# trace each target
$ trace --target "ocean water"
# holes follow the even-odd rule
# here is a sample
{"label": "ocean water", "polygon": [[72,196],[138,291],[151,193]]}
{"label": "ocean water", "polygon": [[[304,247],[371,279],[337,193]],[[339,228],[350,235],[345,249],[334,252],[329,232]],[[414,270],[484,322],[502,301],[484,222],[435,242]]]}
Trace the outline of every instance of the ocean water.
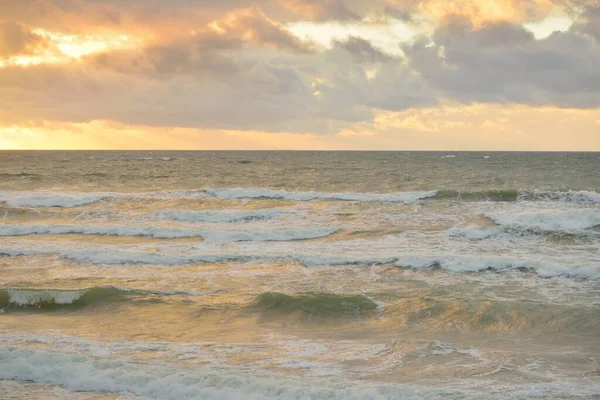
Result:
{"label": "ocean water", "polygon": [[600,153],[241,152],[0,152],[0,399],[463,399],[600,398]]}

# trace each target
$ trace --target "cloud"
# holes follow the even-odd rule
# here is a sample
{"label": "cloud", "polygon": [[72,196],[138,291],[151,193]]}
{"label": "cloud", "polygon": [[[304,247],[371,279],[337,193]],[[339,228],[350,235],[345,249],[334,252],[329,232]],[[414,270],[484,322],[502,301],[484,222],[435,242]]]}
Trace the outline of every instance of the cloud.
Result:
{"label": "cloud", "polygon": [[[530,0],[528,10],[514,8],[523,3],[511,0],[441,2],[437,0],[318,1],[314,0],[226,0],[219,2],[204,0],[175,0],[169,4],[159,0],[106,2],[86,0],[22,0],[22,8],[0,1],[0,9],[16,21],[0,47],[5,54],[35,53],[41,44],[34,28],[61,29],[64,40],[92,35],[86,31],[106,30],[105,37],[118,37],[124,32],[133,38],[128,46],[106,46],[57,63],[23,66],[8,64],[0,67],[0,120],[9,123],[56,121],[82,123],[99,120],[160,129],[170,127],[191,129],[277,132],[334,136],[341,132],[354,137],[371,132],[380,114],[434,108],[442,104],[517,104],[571,108],[600,108],[600,69],[599,10],[587,4],[561,3],[563,7],[577,9],[580,16],[569,31],[538,40],[521,25],[522,21],[544,17],[550,0]],[[359,34],[332,38],[331,45],[319,47],[292,34],[286,22],[300,19],[353,21]],[[424,29],[419,39],[403,38],[396,53],[389,50],[399,39],[391,20],[370,18],[380,12],[415,25],[436,21],[435,30]],[[414,117],[414,124],[440,130],[449,129],[453,122],[435,125]],[[377,27],[369,41],[360,34],[360,28],[369,25]],[[390,40],[390,47],[377,46],[379,34]]]}
{"label": "cloud", "polygon": [[339,0],[278,0],[282,5],[288,9],[305,17],[311,20],[318,21],[347,20],[356,20],[361,18],[358,14],[352,11],[348,6],[349,1]]}
{"label": "cloud", "polygon": [[593,7],[588,7],[580,19],[579,23],[577,27],[579,29],[584,33],[596,39],[596,41],[600,42],[600,5]]}
{"label": "cloud", "polygon": [[30,54],[35,51],[36,48],[43,47],[46,41],[42,36],[31,31],[31,29],[20,23],[13,21],[0,21],[0,58],[7,58],[11,56]]}
{"label": "cloud", "polygon": [[600,106],[600,43],[575,32],[556,32],[544,39],[537,40],[521,26],[505,23],[489,24],[477,31],[466,19],[455,18],[437,29],[431,41],[425,37],[413,45],[403,47],[410,64],[426,82],[438,90],[440,96],[469,103],[476,102],[520,103],[534,105],[549,105],[587,108]]}

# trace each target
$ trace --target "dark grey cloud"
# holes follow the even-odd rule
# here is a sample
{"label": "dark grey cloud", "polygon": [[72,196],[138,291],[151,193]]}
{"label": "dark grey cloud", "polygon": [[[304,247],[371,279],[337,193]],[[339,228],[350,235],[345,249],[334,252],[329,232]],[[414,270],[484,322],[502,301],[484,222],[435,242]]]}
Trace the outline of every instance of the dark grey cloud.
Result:
{"label": "dark grey cloud", "polygon": [[364,63],[372,63],[393,61],[394,57],[376,48],[367,40],[357,37],[350,37],[345,40],[334,40],[334,46],[338,47],[344,50],[348,53],[353,56],[355,62]]}
{"label": "dark grey cloud", "polygon": [[437,89],[439,96],[465,102],[508,102],[565,107],[578,107],[587,108],[600,106],[600,44],[587,36],[572,32],[556,32],[543,40],[535,40],[533,35],[520,26],[505,23],[489,25],[477,31],[464,20],[450,20],[448,25],[438,28],[431,41],[425,37],[413,45],[403,47],[410,64],[428,84]]}
{"label": "dark grey cloud", "polygon": [[593,7],[588,7],[582,15],[581,22],[577,28],[581,30],[584,33],[594,38],[600,43],[600,4]]}

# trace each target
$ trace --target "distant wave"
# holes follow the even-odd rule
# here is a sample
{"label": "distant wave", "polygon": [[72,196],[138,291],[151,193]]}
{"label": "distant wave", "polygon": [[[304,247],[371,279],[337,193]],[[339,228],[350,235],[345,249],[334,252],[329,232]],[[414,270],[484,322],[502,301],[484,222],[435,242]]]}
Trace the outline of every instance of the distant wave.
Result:
{"label": "distant wave", "polygon": [[113,286],[106,286],[72,290],[54,289],[0,288],[0,309],[6,310],[34,308],[47,311],[64,308],[75,308],[114,301],[130,296],[147,296],[151,295],[164,296],[173,296],[177,295],[192,296],[202,296],[216,293],[219,291],[203,292],[205,293],[187,291],[169,290],[171,291],[149,290],[131,289]]}
{"label": "distant wave", "polygon": [[[553,263],[547,260],[519,258],[485,255],[442,255],[408,254],[386,257],[370,257],[358,258],[335,256],[300,254],[264,255],[254,254],[215,254],[180,256],[172,256],[150,253],[123,251],[91,250],[75,251],[59,251],[58,256],[75,261],[109,265],[145,264],[152,265],[181,265],[199,263],[254,262],[259,261],[263,262],[292,261],[300,263],[307,267],[313,267],[347,265],[367,266],[391,264],[401,268],[414,269],[437,268],[456,273],[472,273],[488,271],[500,272],[523,271],[533,271],[542,277],[564,276],[578,278],[600,278],[600,262],[589,265],[568,265]],[[0,255],[17,256],[54,255],[58,252],[9,249],[0,249]]]}
{"label": "distant wave", "polygon": [[0,191],[0,201],[11,207],[46,207],[69,208],[87,205],[99,202],[103,200],[124,198],[131,199],[155,199],[159,200],[213,198],[226,200],[267,199],[305,202],[303,201],[328,200],[366,202],[413,202],[421,200],[482,201],[549,201],[572,202],[600,202],[600,193],[593,191],[553,191],[506,189],[492,189],[479,191],[439,190],[385,193],[348,193],[326,192],[301,192],[255,188],[226,188],[222,189],[208,189],[181,191],[128,193],[100,192],[65,192]]}
{"label": "distant wave", "polygon": [[316,192],[293,192],[281,190],[274,190],[255,188],[235,188],[231,189],[204,189],[203,193],[210,197],[225,199],[275,199],[295,201],[329,200],[352,201],[371,201],[394,202],[410,202],[435,196],[437,191],[410,192],[402,193],[338,193]]}
{"label": "distant wave", "polygon": [[120,226],[102,227],[71,225],[32,225],[0,224],[0,236],[21,236],[39,234],[51,234],[55,235],[68,234],[126,236],[138,236],[165,239],[200,238],[210,241],[225,242],[260,241],[282,241],[316,239],[329,236],[339,230],[334,228],[288,228],[221,231],[217,230],[194,230],[167,228],[157,228],[151,227],[133,228]]}

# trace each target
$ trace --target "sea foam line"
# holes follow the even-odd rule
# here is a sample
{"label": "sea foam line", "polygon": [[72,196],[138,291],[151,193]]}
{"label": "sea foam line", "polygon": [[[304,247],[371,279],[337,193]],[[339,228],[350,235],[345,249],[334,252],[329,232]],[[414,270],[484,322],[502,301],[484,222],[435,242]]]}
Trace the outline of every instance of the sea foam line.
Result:
{"label": "sea foam line", "polygon": [[182,222],[207,222],[216,223],[245,222],[258,220],[279,219],[291,213],[276,209],[265,209],[263,210],[215,210],[185,211],[176,210],[160,211],[155,214],[159,217]]}
{"label": "sea foam line", "polygon": [[207,241],[226,242],[257,241],[285,241],[315,239],[329,236],[337,232],[338,228],[281,228],[225,231],[221,230],[193,230],[169,228],[158,228],[152,227],[134,228],[118,226],[111,227],[68,225],[32,225],[0,224],[0,236],[22,236],[38,234],[49,234],[56,235],[71,234],[146,237],[165,239],[198,238],[202,238]]}
{"label": "sea foam line", "polygon": [[197,254],[185,256],[174,256],[152,253],[124,251],[118,251],[110,249],[69,251],[39,251],[8,249],[0,249],[0,255],[13,256],[58,255],[63,258],[81,262],[106,265],[130,265],[141,264],[163,266],[173,266],[199,263],[274,262],[290,261],[297,262],[307,267],[337,266],[348,265],[367,266],[391,264],[401,268],[418,269],[438,268],[455,273],[473,273],[486,271],[507,272],[522,270],[534,271],[541,277],[565,276],[576,278],[600,279],[600,262],[586,265],[565,265],[544,260],[483,255],[479,256],[450,254],[428,255],[417,253],[383,257],[351,257],[303,254],[226,254],[221,251],[210,254]]}

